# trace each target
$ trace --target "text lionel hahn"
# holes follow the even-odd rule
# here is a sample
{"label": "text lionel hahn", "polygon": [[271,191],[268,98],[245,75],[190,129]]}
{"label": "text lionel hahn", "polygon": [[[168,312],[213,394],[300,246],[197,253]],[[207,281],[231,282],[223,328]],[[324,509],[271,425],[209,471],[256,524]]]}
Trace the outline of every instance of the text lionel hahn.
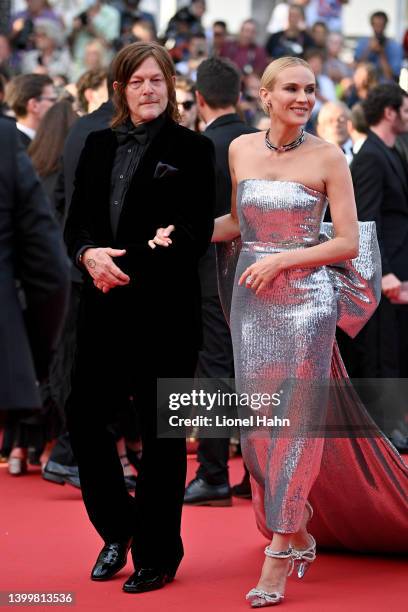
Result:
{"label": "text lionel hahn", "polygon": [[228,417],[218,415],[214,417],[203,416],[199,415],[191,418],[181,417],[177,415],[171,415],[169,418],[169,422],[170,426],[177,427],[245,427],[263,426],[272,427],[290,426],[290,420],[286,418],[280,418],[276,416],[272,417],[268,417],[263,415],[251,415],[245,418],[226,418]]}

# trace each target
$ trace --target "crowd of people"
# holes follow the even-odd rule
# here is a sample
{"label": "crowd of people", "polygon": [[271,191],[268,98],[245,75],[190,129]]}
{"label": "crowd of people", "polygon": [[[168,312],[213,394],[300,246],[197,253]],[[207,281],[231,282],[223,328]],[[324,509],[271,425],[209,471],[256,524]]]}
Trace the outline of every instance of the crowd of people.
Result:
{"label": "crowd of people", "polygon": [[[175,467],[183,464],[184,447],[153,440],[153,424],[141,415],[140,402],[151,400],[151,376],[156,367],[176,378],[183,369],[192,377],[225,379],[234,378],[233,344],[218,294],[215,247],[209,244],[213,217],[228,217],[232,196],[236,197],[236,175],[243,172],[237,151],[231,177],[227,150],[233,140],[244,135],[249,147],[265,138],[270,150],[281,150],[270,143],[272,120],[286,122],[273,111],[273,105],[281,103],[272,92],[276,77],[264,80],[272,60],[290,58],[285,70],[299,70],[315,79],[297,110],[297,131],[302,122],[310,136],[308,148],[320,156],[319,142],[330,143],[351,171],[359,221],[376,221],[382,264],[382,298],[375,314],[354,340],[338,330],[336,338],[349,375],[358,378],[408,378],[408,95],[398,84],[404,56],[404,44],[387,36],[388,14],[378,10],[368,17],[373,35],[356,40],[353,57],[341,31],[341,9],[347,0],[326,3],[304,0],[277,3],[270,15],[265,42],[260,45],[257,22],[246,18],[236,36],[229,33],[227,21],[217,20],[208,31],[204,25],[205,0],[192,0],[172,17],[164,31],[159,33],[154,16],[141,10],[137,0],[111,2],[26,0],[26,8],[12,15],[9,31],[0,35],[0,103],[5,122],[15,122],[20,147],[27,152],[48,198],[49,206],[64,233],[72,261],[70,300],[62,335],[50,365],[49,376],[41,381],[41,411],[9,410],[6,416],[0,452],[12,476],[25,474],[28,463],[40,464],[45,480],[82,488],[89,515],[106,544],[93,571],[93,580],[104,580],[117,572],[132,543],[124,521],[119,531],[120,516],[130,517],[133,511],[127,491],[139,490],[141,496],[152,495],[150,480],[158,459],[168,463],[167,498],[168,504],[231,505],[233,496],[252,497],[247,466],[241,483],[231,488],[228,475],[229,439],[199,439],[197,476],[186,487]],[[133,575],[125,588],[130,592],[163,586],[174,575],[183,553],[177,525],[180,509],[168,518],[166,541],[177,553],[157,575]],[[158,301],[167,291],[177,296],[156,321],[155,336],[168,338],[157,367],[157,348],[145,323],[156,312],[153,298],[126,288],[138,260],[143,260],[143,281]],[[157,508],[161,503],[157,495],[151,504],[139,509],[139,549],[134,555],[135,567],[149,556]],[[373,408],[374,419],[400,449],[408,450],[408,424],[404,401],[395,405],[392,426]],[[139,211],[137,237],[129,235],[137,220],[125,206],[129,192],[140,201],[140,193],[179,202],[165,212]],[[196,290],[193,263],[184,259],[188,283],[174,280],[173,272],[191,246],[198,261],[202,295]],[[140,104],[140,88],[147,78],[156,93],[160,112],[148,117]],[[93,235],[86,224],[96,215],[96,202],[106,201],[106,227],[91,220]],[[105,359],[116,352],[119,337],[126,338],[119,366]],[[304,533],[299,535],[299,548],[313,556],[315,549]],[[283,95],[292,101],[298,95],[299,82],[286,84]],[[144,245],[141,238],[161,218],[162,229]],[[152,166],[158,142],[170,161]],[[201,298],[202,333],[190,312]],[[140,353],[139,384],[131,363],[136,344]],[[236,238],[229,220],[216,241]],[[106,386],[96,389],[93,381],[110,378],[124,388]],[[159,289],[147,276],[161,262]],[[209,160],[208,138],[215,150],[215,175]],[[168,263],[162,253],[171,252],[173,235],[178,246]],[[101,337],[100,332],[109,318],[116,324]],[[151,179],[143,179],[140,168],[155,171]],[[304,133],[290,144],[294,150],[304,142]],[[133,190],[132,177],[140,182],[142,192]],[[175,231],[170,214],[182,219]],[[276,542],[266,555],[277,558]],[[290,546],[283,538],[280,544],[290,556]],[[95,234],[115,247],[95,242]],[[109,486],[115,506],[105,498]],[[106,295],[104,306],[94,287]],[[188,210],[191,197],[195,199],[194,213]],[[265,601],[257,590],[253,601]],[[79,408],[85,401],[89,418]],[[133,118],[148,128],[131,125]],[[177,334],[183,327],[188,341]],[[114,551],[116,562],[105,561]],[[89,205],[87,212],[80,207],[85,200]],[[316,178],[315,195],[321,192]]]}
{"label": "crowd of people", "polygon": [[263,116],[256,93],[259,89],[260,78],[269,61],[283,56],[303,57],[312,65],[318,82],[317,101],[310,129],[321,105],[327,101],[344,100],[349,107],[365,98],[369,88],[377,82],[398,80],[406,51],[402,43],[387,36],[388,15],[378,10],[369,17],[373,36],[357,39],[353,50],[341,34],[341,11],[344,0],[324,4],[315,0],[304,0],[277,3],[271,15],[264,43],[260,42],[259,27],[254,19],[245,19],[236,35],[230,34],[227,21],[216,20],[209,29],[202,24],[206,9],[205,0],[194,0],[174,15],[163,32],[158,33],[155,17],[139,8],[140,1],[131,0],[114,2],[64,1],[49,3],[45,0],[27,0],[25,9],[12,14],[9,32],[0,33],[0,95],[3,106],[5,83],[17,75],[40,74],[50,76],[57,96],[71,95],[75,99],[77,112],[85,112],[76,91],[89,79],[94,82],[94,73],[107,69],[114,55],[123,45],[137,41],[149,42],[157,40],[169,50],[175,64],[177,74],[194,82],[198,65],[208,56],[228,57],[239,67],[243,74],[241,107],[247,122],[256,126]]}

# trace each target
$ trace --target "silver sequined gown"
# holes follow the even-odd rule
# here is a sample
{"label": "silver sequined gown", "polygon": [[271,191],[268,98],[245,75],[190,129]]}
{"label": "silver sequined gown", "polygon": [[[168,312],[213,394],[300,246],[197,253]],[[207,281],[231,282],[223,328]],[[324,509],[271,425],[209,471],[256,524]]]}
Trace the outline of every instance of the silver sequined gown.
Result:
{"label": "silver sequined gown", "polygon": [[[238,278],[247,267],[270,253],[309,247],[319,243],[320,227],[327,204],[326,195],[293,181],[275,181],[259,179],[246,179],[238,184],[237,203],[242,243],[236,270],[230,317],[237,391],[244,393],[283,392],[278,416],[290,419],[289,435],[280,427],[257,431],[241,430],[243,457],[252,477],[253,501],[258,527],[269,538],[273,532],[292,533],[299,529],[307,497],[315,505],[314,532],[322,544],[366,550],[374,549],[378,543],[378,523],[387,524],[381,550],[408,549],[407,512],[408,472],[395,450],[378,430],[376,435],[362,439],[331,439],[310,435],[310,430],[324,424],[328,401],[324,382],[331,378],[347,378],[335,341],[337,310],[335,292],[325,267],[286,270],[277,276],[268,289],[258,296],[246,286],[238,286]],[[351,388],[346,409],[373,424]],[[353,524],[357,511],[363,511],[372,530],[363,540]],[[343,509],[341,517],[336,517],[336,506]],[[307,381],[312,381],[323,384],[308,385]]]}

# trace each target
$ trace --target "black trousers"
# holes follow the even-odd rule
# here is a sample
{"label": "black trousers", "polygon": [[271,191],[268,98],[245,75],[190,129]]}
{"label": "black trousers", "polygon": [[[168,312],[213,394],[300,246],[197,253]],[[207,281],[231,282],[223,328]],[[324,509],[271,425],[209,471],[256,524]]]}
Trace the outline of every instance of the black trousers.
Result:
{"label": "black trousers", "polygon": [[[183,546],[180,534],[181,519],[186,473],[186,439],[167,439],[157,437],[156,394],[156,380],[148,369],[141,367],[135,383],[130,385],[128,373],[124,374],[123,363],[115,366],[117,354],[108,352],[105,360],[111,367],[103,372],[103,361],[98,362],[102,370],[98,374],[91,361],[82,358],[74,369],[72,391],[67,406],[67,422],[72,446],[78,465],[83,497],[90,520],[105,542],[124,541],[133,536],[132,553],[135,566],[154,567],[175,573],[183,555]],[[134,499],[128,492],[124,483],[123,470],[117,453],[115,437],[109,425],[118,420],[122,420],[120,412],[129,408],[129,394],[137,398],[143,451]],[[175,355],[174,359],[177,364],[177,371],[191,378],[195,370],[197,354],[195,350],[189,355]],[[140,362],[145,356],[141,350]]]}
{"label": "black trousers", "polygon": [[[218,295],[207,296],[203,295],[202,300],[203,344],[199,354],[196,372],[197,378],[233,378],[234,370],[232,346],[230,332],[223,313]],[[202,478],[212,485],[227,484],[229,480],[228,474],[229,438],[216,439],[210,438],[204,438],[199,441],[197,458],[200,466],[197,471],[197,477]]]}

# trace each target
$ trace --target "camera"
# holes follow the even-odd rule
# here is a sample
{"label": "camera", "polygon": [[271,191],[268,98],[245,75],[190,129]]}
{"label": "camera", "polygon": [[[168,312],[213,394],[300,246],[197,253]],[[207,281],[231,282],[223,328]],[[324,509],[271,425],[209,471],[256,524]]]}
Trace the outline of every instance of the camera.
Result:
{"label": "camera", "polygon": [[376,34],[376,38],[380,46],[384,47],[386,42],[386,38],[384,34]]}

